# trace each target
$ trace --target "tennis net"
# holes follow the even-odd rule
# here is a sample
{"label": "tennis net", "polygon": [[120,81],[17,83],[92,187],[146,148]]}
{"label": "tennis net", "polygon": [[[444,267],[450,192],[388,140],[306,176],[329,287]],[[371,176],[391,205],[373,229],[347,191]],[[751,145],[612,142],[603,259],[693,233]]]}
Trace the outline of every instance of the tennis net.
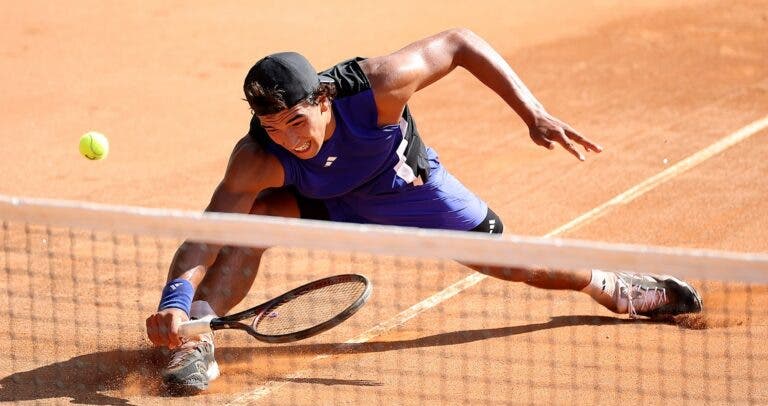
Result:
{"label": "tennis net", "polygon": [[[259,272],[254,286],[234,311],[253,306],[308,281],[335,274],[360,273],[370,278],[375,286],[371,301],[355,316],[330,331],[304,341],[279,345],[259,343],[240,331],[216,332],[216,353],[223,375],[194,400],[199,403],[334,404],[390,403],[519,404],[650,402],[655,403],[768,403],[768,350],[761,344],[768,336],[768,255],[605,243],[562,239],[489,235],[213,213],[201,213],[0,196],[2,282],[0,289],[3,352],[0,370],[0,401],[155,404],[184,403],[190,399],[170,397],[161,385],[159,372],[168,358],[168,351],[151,348],[144,331],[144,319],[154,312],[174,254],[183,240],[229,246],[270,247],[257,269],[238,269],[234,272]],[[704,297],[704,313],[654,322],[615,315],[579,292],[544,290],[494,279],[472,271],[453,260],[482,265],[618,270],[671,274],[691,282]]]}

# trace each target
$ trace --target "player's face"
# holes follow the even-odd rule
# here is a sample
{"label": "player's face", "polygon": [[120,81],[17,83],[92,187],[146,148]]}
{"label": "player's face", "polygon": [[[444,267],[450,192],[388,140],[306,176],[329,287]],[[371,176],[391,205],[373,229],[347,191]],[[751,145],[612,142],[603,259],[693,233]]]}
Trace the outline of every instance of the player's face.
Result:
{"label": "player's face", "polygon": [[303,102],[291,108],[269,115],[258,116],[262,126],[272,140],[301,159],[309,159],[317,155],[324,141],[328,139],[333,134],[332,117],[330,103],[327,98],[323,98],[318,105],[313,105],[307,102]]}

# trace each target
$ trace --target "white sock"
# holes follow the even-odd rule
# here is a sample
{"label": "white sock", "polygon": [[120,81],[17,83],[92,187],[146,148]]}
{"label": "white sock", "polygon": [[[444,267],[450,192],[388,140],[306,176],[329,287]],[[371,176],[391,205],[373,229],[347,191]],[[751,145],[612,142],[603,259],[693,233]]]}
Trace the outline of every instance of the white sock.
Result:
{"label": "white sock", "polygon": [[192,302],[190,309],[190,318],[195,319],[199,319],[210,315],[217,316],[213,309],[207,301],[199,300]]}
{"label": "white sock", "polygon": [[590,282],[586,287],[582,289],[582,292],[586,293],[596,300],[602,303],[607,299],[612,299],[616,285],[616,274],[612,272],[609,272],[593,269]]}
{"label": "white sock", "polygon": [[[215,312],[207,301],[198,300],[191,303],[190,314],[190,319],[199,319],[211,315],[215,317],[217,316]],[[213,344],[213,332],[202,334],[196,338],[200,341],[206,341]]]}

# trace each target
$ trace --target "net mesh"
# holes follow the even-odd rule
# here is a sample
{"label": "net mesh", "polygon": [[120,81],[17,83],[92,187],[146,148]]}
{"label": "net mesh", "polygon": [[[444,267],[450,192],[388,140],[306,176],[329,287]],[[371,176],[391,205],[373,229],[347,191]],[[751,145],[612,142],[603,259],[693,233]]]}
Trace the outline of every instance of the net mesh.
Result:
{"label": "net mesh", "polygon": [[[513,252],[522,242],[511,237],[496,239],[472,236],[470,242],[446,233],[382,231],[374,227],[324,228],[322,224],[246,218],[215,217],[202,228],[199,215],[167,215],[159,228],[156,215],[138,218],[115,208],[83,208],[73,217],[43,204],[38,209],[46,218],[21,210],[35,205],[16,201],[2,208],[1,259],[5,281],[0,286],[0,336],[4,344],[0,365],[0,401],[15,402],[129,404],[188,403],[191,399],[170,397],[160,384],[160,371],[169,358],[168,350],[152,348],[145,336],[144,321],[155,310],[171,261],[185,234],[196,239],[215,224],[238,231],[212,239],[211,243],[251,238],[238,227],[271,228],[279,240],[279,230],[296,224],[326,236],[324,240],[342,239],[348,246],[370,248],[344,250],[321,249],[277,247],[265,251],[254,286],[234,312],[258,304],[308,281],[335,274],[360,273],[370,278],[375,287],[371,300],[356,315],[332,330],[304,341],[281,345],[263,344],[238,331],[216,332],[216,356],[223,375],[193,401],[215,404],[421,404],[426,403],[507,404],[616,403],[620,402],[765,404],[768,400],[768,348],[762,344],[768,337],[768,263],[763,256],[589,244],[576,245],[593,253],[592,262],[572,256],[573,267],[620,265],[624,259],[639,257],[642,270],[666,273],[666,259],[704,296],[704,313],[655,322],[613,314],[580,292],[543,290],[486,277],[444,257],[440,247],[476,243]],[[368,246],[366,237],[390,234],[404,241],[411,253]],[[543,260],[575,246],[552,240],[542,244]],[[751,273],[716,270],[722,261]],[[303,236],[294,230],[289,233],[295,241]],[[448,251],[466,255],[455,247]]]}

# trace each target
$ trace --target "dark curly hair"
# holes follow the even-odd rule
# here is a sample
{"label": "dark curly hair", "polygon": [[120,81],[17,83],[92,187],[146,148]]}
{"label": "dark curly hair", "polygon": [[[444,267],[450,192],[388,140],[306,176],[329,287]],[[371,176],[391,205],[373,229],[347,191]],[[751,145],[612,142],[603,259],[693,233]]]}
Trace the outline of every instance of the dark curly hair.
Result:
{"label": "dark curly hair", "polygon": [[[246,80],[244,84],[244,93],[251,110],[256,115],[266,115],[273,114],[291,107],[285,101],[282,90],[277,88],[267,89],[262,86],[255,80],[251,81]],[[313,105],[318,105],[320,97],[324,96],[331,100],[336,96],[337,92],[335,83],[331,83],[321,82],[311,95],[301,101],[306,101]]]}

